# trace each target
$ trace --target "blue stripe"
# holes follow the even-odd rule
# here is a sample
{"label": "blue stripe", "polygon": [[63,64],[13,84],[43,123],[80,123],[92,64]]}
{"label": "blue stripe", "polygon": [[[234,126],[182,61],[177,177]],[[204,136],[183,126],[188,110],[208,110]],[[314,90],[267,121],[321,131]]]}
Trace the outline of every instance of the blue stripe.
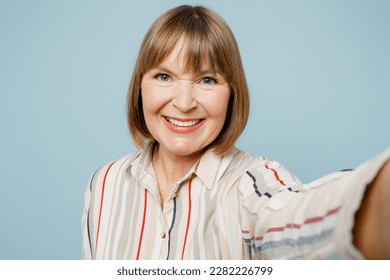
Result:
{"label": "blue stripe", "polygon": [[90,213],[88,210],[87,217],[87,226],[88,238],[90,249],[91,255],[91,257],[93,253],[92,251],[92,247],[90,233],[90,225],[89,227],[90,221],[89,223],[90,217]]}
{"label": "blue stripe", "polygon": [[[256,178],[248,171],[246,171],[246,172],[251,179],[252,179],[253,183],[253,185],[252,185],[254,189],[256,194],[260,197],[262,196],[261,192],[260,192],[256,183]],[[267,192],[266,192],[263,194],[269,198],[273,197]]]}
{"label": "blue stripe", "polygon": [[[88,239],[90,248],[91,256],[93,255],[92,245],[91,241],[90,228],[90,212],[89,210],[91,209],[88,209],[87,218],[87,225]],[[94,178],[96,174],[99,169],[95,171],[91,178],[90,183],[89,190],[90,188],[91,195],[92,197],[92,183]]]}
{"label": "blue stripe", "polygon": [[310,245],[321,242],[323,240],[331,236],[334,230],[333,229],[329,229],[329,230],[322,231],[321,233],[315,235],[299,237],[298,239],[285,238],[278,241],[272,241],[266,242],[256,247],[257,251],[259,252],[263,252],[267,250],[268,249],[274,249],[280,247],[289,247],[296,248],[300,246],[309,245]]}
{"label": "blue stripe", "polygon": [[168,233],[168,239],[169,237],[168,244],[168,251],[167,260],[169,259],[170,249],[170,245],[171,237],[170,239],[171,232],[173,228],[176,216],[176,196],[173,201],[174,203],[173,215],[172,220],[171,226]]}

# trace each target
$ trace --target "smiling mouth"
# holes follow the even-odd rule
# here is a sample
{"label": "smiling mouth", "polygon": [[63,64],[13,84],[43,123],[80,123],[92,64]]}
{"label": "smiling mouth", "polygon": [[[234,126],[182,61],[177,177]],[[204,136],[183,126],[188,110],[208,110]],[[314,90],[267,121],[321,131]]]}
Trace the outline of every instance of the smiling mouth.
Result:
{"label": "smiling mouth", "polygon": [[170,123],[177,126],[182,127],[191,127],[196,125],[202,121],[202,119],[193,120],[185,121],[179,121],[179,120],[167,117],[164,118]]}

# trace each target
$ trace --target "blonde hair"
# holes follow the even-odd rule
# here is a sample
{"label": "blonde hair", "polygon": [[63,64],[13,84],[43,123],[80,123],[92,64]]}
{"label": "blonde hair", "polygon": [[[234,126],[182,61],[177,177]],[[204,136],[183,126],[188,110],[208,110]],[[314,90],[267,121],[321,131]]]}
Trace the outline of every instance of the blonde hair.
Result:
{"label": "blonde hair", "polygon": [[231,88],[231,93],[224,125],[218,137],[207,148],[213,148],[216,154],[222,155],[228,152],[235,144],[246,125],[249,113],[249,94],[238,46],[234,36],[226,22],[218,15],[209,9],[201,6],[194,6],[183,5],[169,10],[157,19],[148,30],[142,42],[128,91],[127,104],[127,110],[128,126],[135,145],[139,148],[143,148],[145,143],[153,139],[146,125],[142,107],[141,82],[144,74],[149,70],[159,65],[173,49],[180,38],[190,43],[186,45],[186,69],[198,73],[201,69],[201,63],[206,59],[210,64],[212,70],[221,73]]}

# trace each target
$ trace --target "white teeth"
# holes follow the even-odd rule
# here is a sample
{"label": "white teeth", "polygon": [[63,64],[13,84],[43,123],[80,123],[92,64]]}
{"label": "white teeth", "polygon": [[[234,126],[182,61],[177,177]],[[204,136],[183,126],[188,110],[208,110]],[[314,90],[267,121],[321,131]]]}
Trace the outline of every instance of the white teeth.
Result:
{"label": "white teeth", "polygon": [[185,121],[185,122],[170,118],[166,117],[167,121],[168,121],[173,124],[177,126],[184,127],[188,127],[193,126],[199,123],[200,121],[201,120],[197,120]]}

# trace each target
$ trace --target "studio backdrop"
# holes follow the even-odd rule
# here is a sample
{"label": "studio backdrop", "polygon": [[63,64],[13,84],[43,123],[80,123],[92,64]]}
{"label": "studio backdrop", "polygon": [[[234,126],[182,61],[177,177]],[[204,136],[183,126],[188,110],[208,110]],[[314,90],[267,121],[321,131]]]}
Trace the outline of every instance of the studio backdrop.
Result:
{"label": "studio backdrop", "polygon": [[236,36],[241,52],[251,95],[251,110],[249,124],[236,145],[241,149],[279,161],[305,183],[328,173],[347,168],[353,168],[390,146],[390,0],[328,0],[194,1],[66,0],[0,0],[0,259],[81,259],[81,220],[84,190],[92,173],[102,165],[136,150],[127,131],[125,101],[132,70],[141,41],[150,24],[165,11],[180,4],[201,4],[213,9],[228,22]]}

